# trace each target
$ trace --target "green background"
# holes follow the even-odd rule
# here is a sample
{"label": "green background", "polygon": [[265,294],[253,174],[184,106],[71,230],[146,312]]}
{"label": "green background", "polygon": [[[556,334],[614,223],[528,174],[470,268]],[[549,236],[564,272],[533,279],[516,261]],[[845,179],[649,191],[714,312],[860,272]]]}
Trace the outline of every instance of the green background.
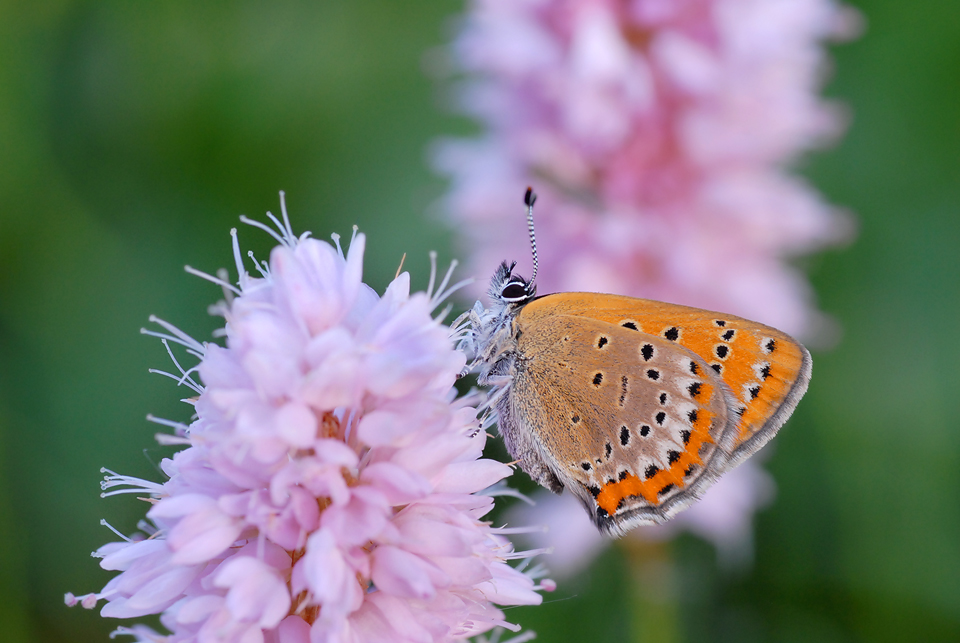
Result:
{"label": "green background", "polygon": [[[160,345],[137,332],[153,313],[204,339],[215,326],[205,307],[220,296],[216,288],[182,272],[184,263],[209,271],[232,265],[228,232],[241,212],[256,217],[278,209],[277,190],[286,189],[295,229],[349,235],[353,223],[369,233],[365,279],[382,290],[405,251],[415,286],[425,286],[430,248],[451,259],[449,236],[432,211],[445,186],[425,168],[426,147],[436,136],[476,131],[472,125],[445,112],[439,85],[425,76],[425,53],[447,41],[460,2],[361,0],[294,3],[64,2],[0,3],[0,640],[102,642],[116,623],[62,603],[63,593],[97,590],[109,577],[87,555],[111,536],[98,522],[101,516],[128,533],[144,510],[133,498],[98,499],[99,466],[159,480],[154,464],[167,452],[155,445],[145,414],[186,417],[173,384],[145,371],[168,363]],[[850,106],[853,124],[837,147],[808,158],[800,168],[832,202],[855,211],[861,228],[855,244],[805,261],[823,308],[843,325],[842,341],[831,351],[816,353],[813,384],[767,464],[779,487],[776,502],[757,516],[755,564],[732,571],[719,565],[710,546],[682,536],[667,551],[674,570],[667,630],[645,625],[631,606],[635,592],[620,549],[609,549],[586,574],[561,586],[545,607],[512,610],[509,614],[548,641],[666,640],[650,632],[671,631],[675,641],[960,641],[960,288],[960,4],[954,0],[861,0],[868,31],[858,41],[833,47],[835,70],[825,92]],[[243,245],[266,257],[266,236],[241,229]]]}

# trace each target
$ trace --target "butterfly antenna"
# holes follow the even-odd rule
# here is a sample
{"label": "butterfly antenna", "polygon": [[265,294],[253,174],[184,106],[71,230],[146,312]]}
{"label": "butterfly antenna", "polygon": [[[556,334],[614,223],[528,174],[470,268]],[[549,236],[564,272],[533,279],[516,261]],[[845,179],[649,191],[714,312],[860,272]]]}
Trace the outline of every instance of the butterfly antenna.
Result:
{"label": "butterfly antenna", "polygon": [[527,207],[527,220],[531,246],[532,250],[533,266],[533,273],[530,279],[526,285],[528,290],[533,286],[538,270],[538,260],[533,218],[533,207],[537,197],[532,188],[528,187],[525,194],[524,202]]}

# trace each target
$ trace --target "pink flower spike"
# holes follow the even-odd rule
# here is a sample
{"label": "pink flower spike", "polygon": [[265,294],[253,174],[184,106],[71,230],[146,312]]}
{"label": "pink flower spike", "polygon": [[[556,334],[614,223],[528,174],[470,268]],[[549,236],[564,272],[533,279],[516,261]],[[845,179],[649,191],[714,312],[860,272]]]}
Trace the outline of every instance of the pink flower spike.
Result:
{"label": "pink flower spike", "polygon": [[165,420],[185,448],[160,464],[167,481],[156,483],[106,472],[105,488],[136,492],[152,503],[139,534],[102,546],[97,552],[102,567],[119,573],[97,594],[65,595],[65,604],[92,608],[102,599],[104,617],[130,618],[157,613],[169,636],[141,626],[116,631],[150,643],[294,643],[390,641],[445,641],[488,631],[505,622],[498,605],[527,604],[540,600],[533,579],[510,566],[520,555],[482,518],[494,505],[483,489],[511,473],[508,466],[483,459],[477,411],[452,388],[465,359],[454,347],[457,333],[432,318],[443,296],[410,292],[409,274],[398,275],[382,299],[361,281],[364,237],[356,234],[345,257],[341,248],[291,231],[284,207],[282,221],[270,215],[277,229],[255,223],[279,240],[268,265],[249,275],[234,234],[239,288],[207,275],[234,295],[213,309],[225,318],[225,346],[198,342],[164,321],[153,335],[201,360],[189,370],[172,350],[174,379],[189,383],[198,396],[190,401],[191,425]]}
{"label": "pink flower spike", "polygon": [[[659,0],[639,0],[627,6],[584,0],[510,3],[482,0],[470,4],[450,52],[452,69],[468,78],[459,88],[462,108],[486,130],[482,137],[439,141],[434,150],[434,165],[452,184],[442,206],[456,228],[473,274],[488,274],[499,262],[530,255],[517,202],[527,184],[535,186],[541,200],[536,222],[540,248],[539,290],[544,293],[579,290],[618,293],[731,312],[801,335],[811,335],[817,318],[807,285],[786,262],[794,255],[849,240],[851,228],[846,217],[785,169],[802,153],[832,138],[843,126],[837,107],[816,96],[826,62],[822,42],[835,37],[849,21],[850,10],[831,0],[793,0],[771,3],[755,0],[692,0],[673,10]],[[473,288],[479,296],[487,282],[478,279]],[[746,275],[753,286],[740,288]]]}
{"label": "pink flower spike", "polygon": [[[633,0],[624,3],[587,0],[473,0],[466,4],[444,64],[456,110],[478,122],[479,135],[437,141],[432,152],[433,166],[450,184],[439,206],[455,233],[471,274],[490,275],[502,261],[518,260],[517,273],[529,278],[530,245],[520,201],[526,186],[537,192],[538,294],[580,291],[624,295],[725,312],[779,328],[807,343],[830,343],[831,322],[818,311],[810,282],[796,267],[797,257],[850,241],[853,231],[850,215],[825,201],[794,169],[806,153],[833,141],[846,125],[843,110],[819,94],[829,62],[826,42],[856,35],[856,11],[837,0]],[[715,544],[723,558],[749,558],[752,514],[770,492],[760,476],[748,476],[746,485],[718,485],[699,502],[700,512],[678,517],[669,536],[684,528]],[[570,519],[538,542],[555,548],[561,567],[573,571],[610,542],[597,536],[592,525],[563,511]],[[481,297],[489,281],[477,279],[472,292]]]}

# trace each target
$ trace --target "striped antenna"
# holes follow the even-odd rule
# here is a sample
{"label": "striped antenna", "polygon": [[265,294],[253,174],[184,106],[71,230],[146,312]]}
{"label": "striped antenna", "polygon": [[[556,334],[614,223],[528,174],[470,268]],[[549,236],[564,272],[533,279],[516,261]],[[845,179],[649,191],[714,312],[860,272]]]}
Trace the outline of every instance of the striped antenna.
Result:
{"label": "striped antenna", "polygon": [[532,188],[528,187],[525,194],[524,202],[527,207],[527,218],[533,261],[533,273],[526,285],[526,290],[531,291],[533,285],[538,271],[538,261],[533,218],[533,207],[537,197]]}

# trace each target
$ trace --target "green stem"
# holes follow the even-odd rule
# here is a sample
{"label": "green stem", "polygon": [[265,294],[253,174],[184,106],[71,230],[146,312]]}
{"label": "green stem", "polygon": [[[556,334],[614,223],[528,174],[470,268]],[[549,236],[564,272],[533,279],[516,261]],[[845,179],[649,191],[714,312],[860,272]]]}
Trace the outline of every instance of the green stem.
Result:
{"label": "green stem", "polygon": [[631,612],[631,642],[636,643],[679,643],[681,636],[679,621],[680,612],[677,597],[677,583],[676,572],[667,542],[651,541],[629,536],[619,542],[627,560],[631,595],[629,601]]}

